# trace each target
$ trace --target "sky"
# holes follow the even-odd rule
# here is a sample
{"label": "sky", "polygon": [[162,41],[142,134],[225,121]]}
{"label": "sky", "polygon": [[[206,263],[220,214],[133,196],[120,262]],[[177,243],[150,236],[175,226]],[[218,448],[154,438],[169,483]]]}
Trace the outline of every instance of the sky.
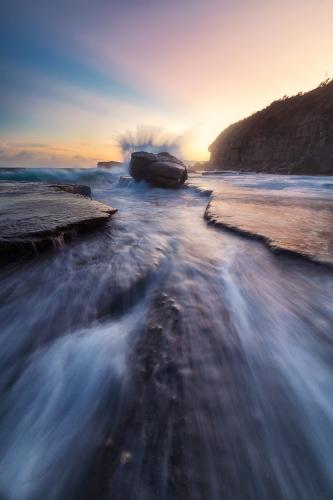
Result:
{"label": "sky", "polygon": [[314,88],[327,77],[333,77],[333,0],[57,0],[2,0],[0,23],[0,166],[94,166],[98,160],[120,160],[123,156],[118,144],[118,137],[147,128],[179,140],[182,156],[188,160],[204,160],[208,158],[208,146],[225,127],[261,108],[278,98]]}

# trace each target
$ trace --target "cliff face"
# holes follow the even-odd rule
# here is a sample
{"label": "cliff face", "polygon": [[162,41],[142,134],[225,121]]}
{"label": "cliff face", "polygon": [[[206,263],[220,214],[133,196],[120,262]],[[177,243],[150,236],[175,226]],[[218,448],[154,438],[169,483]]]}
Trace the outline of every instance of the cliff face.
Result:
{"label": "cliff face", "polygon": [[209,147],[212,168],[277,173],[287,173],[317,175],[333,175],[333,80],[309,92],[274,102],[266,108],[230,126],[221,133]]}

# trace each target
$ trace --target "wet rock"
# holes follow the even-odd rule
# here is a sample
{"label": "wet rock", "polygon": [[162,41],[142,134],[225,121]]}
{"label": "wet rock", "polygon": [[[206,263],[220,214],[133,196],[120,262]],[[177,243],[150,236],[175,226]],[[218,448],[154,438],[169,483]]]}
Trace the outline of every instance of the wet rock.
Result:
{"label": "wet rock", "polygon": [[130,175],[137,181],[144,180],[153,185],[161,187],[174,188],[182,186],[187,178],[187,168],[179,159],[166,152],[156,154],[144,152],[136,152],[132,154],[129,169]]}
{"label": "wet rock", "polygon": [[41,251],[61,246],[74,233],[93,228],[107,221],[116,209],[99,202],[87,198],[90,194],[90,188],[86,186],[56,185],[41,183],[11,182],[0,182],[0,258],[8,260],[21,255],[33,255]]}
{"label": "wet rock", "polygon": [[297,193],[282,194],[273,190],[247,189],[226,186],[221,194],[214,194],[205,211],[205,217],[209,222],[244,235],[263,240],[266,245],[274,251],[291,252],[321,263],[333,265],[333,202],[332,198],[323,199],[316,196],[297,196]]}

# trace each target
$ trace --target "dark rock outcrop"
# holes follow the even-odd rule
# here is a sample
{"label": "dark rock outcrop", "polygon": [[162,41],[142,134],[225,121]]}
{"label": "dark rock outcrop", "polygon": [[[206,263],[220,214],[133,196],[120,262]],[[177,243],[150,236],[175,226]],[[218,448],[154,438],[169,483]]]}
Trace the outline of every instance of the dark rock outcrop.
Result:
{"label": "dark rock outcrop", "polygon": [[75,233],[93,228],[107,221],[116,209],[94,200],[89,199],[90,190],[88,186],[54,185],[42,183],[14,182],[2,181],[0,185],[0,260],[9,260],[21,255],[31,255],[60,246]]}
{"label": "dark rock outcrop", "polygon": [[222,132],[209,147],[211,155],[210,165],[212,169],[226,169],[274,173],[284,173],[310,175],[333,175],[333,81],[322,83],[318,88],[306,93],[275,101],[266,108],[238,122],[231,125]]}
{"label": "dark rock outcrop", "polygon": [[144,180],[153,185],[161,187],[174,188],[181,187],[187,178],[187,169],[183,162],[166,152],[156,154],[144,152],[134,152],[131,156],[129,171],[132,177],[137,181]]}
{"label": "dark rock outcrop", "polygon": [[121,162],[115,161],[101,161],[97,162],[97,167],[103,168],[109,168],[121,165]]}

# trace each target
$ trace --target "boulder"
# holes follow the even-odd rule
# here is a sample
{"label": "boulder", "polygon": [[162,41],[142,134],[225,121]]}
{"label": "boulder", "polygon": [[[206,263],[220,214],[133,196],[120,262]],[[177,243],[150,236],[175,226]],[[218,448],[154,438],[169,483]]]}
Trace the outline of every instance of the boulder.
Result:
{"label": "boulder", "polygon": [[174,188],[182,186],[187,178],[187,169],[183,162],[177,158],[166,152],[163,152],[156,154],[145,152],[132,152],[129,169],[130,175],[137,181],[144,180],[151,184],[159,187]]}

